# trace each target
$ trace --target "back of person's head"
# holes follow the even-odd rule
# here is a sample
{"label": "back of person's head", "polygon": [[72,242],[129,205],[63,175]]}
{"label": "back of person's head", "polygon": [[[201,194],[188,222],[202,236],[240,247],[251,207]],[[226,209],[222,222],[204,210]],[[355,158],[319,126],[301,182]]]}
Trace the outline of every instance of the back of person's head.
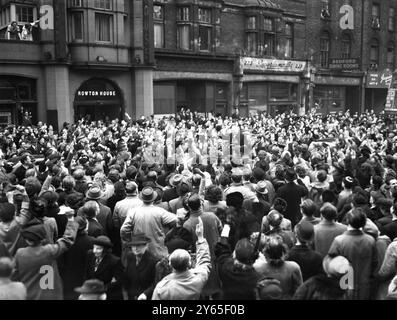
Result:
{"label": "back of person's head", "polygon": [[217,202],[222,200],[223,198],[223,194],[221,188],[218,187],[214,185],[213,185],[209,187],[208,188],[206,191],[205,199],[213,203],[217,203]]}
{"label": "back of person's head", "polygon": [[129,180],[135,180],[136,176],[138,172],[137,168],[134,166],[129,166],[126,171],[126,179]]}
{"label": "back of person's head", "polygon": [[321,207],[320,212],[321,216],[328,221],[331,221],[336,219],[337,217],[337,208],[333,205],[330,203],[323,203],[325,204]]}
{"label": "back of person's head", "polygon": [[337,196],[333,190],[325,189],[327,190],[324,190],[321,196],[322,198],[323,203],[330,202],[328,203],[336,204],[338,199],[337,200]]}
{"label": "back of person's head", "polygon": [[283,217],[278,211],[274,210],[272,210],[268,215],[267,217],[269,225],[273,227],[274,228],[276,228],[280,226],[282,222],[283,218]]}
{"label": "back of person's head", "polygon": [[283,262],[284,255],[286,254],[286,249],[283,240],[280,236],[275,236],[270,237],[266,245],[265,244],[264,254],[268,262],[273,265],[281,265]]}
{"label": "back of person's head", "polygon": [[75,186],[75,179],[71,176],[69,175],[65,177],[62,182],[62,187],[67,191],[72,191]]}
{"label": "back of person's head", "polygon": [[243,208],[242,207],[244,201],[244,197],[241,192],[235,192],[227,194],[226,198],[226,202],[227,206],[236,208],[237,209]]}
{"label": "back of person's head", "polygon": [[327,172],[324,170],[320,170],[317,174],[317,180],[322,183],[323,182],[325,182],[327,178]]}
{"label": "back of person's head", "polygon": [[198,174],[194,174],[192,178],[192,183],[193,187],[198,187],[200,186],[202,177]]}
{"label": "back of person's head", "polygon": [[296,173],[294,169],[291,168],[287,169],[287,170],[285,174],[285,179],[289,182],[291,182],[295,180],[296,178]]}
{"label": "back of person's head", "polygon": [[188,183],[184,182],[181,182],[176,188],[177,194],[181,197],[185,196],[187,194],[191,191],[191,189]]}
{"label": "back of person's head", "polygon": [[352,202],[355,207],[360,207],[368,204],[368,200],[365,195],[361,192],[360,192],[353,195],[353,200]]}
{"label": "back of person's head", "polygon": [[0,220],[5,223],[9,223],[10,222],[14,219],[15,215],[16,209],[14,205],[9,203],[1,203],[0,206]]}
{"label": "back of person's head", "polygon": [[366,215],[362,209],[360,208],[357,208],[350,210],[347,215],[347,221],[350,226],[356,229],[358,229],[363,228],[366,224],[366,219],[367,219]]}
{"label": "back of person's head", "polygon": [[258,296],[257,298],[260,300],[282,300],[283,298],[283,291],[281,286],[281,282],[279,280],[272,278],[264,278],[259,281],[256,287],[256,289]]}
{"label": "back of person's head", "polygon": [[219,178],[219,184],[224,187],[228,186],[231,182],[230,176],[229,175],[224,173],[225,174],[222,174]]}
{"label": "back of person's head", "polygon": [[376,176],[373,176],[372,180],[372,184],[378,189],[382,186],[383,182],[383,178],[380,176],[378,175],[374,175]]}
{"label": "back of person's head", "polygon": [[273,205],[274,209],[281,213],[282,214],[284,213],[287,207],[287,203],[284,199],[280,198],[276,198]]}
{"label": "back of person's head", "polygon": [[30,177],[26,179],[25,185],[25,189],[29,197],[30,198],[34,197],[34,196],[39,194],[41,190],[42,186],[40,182],[37,178],[33,177]]}
{"label": "back of person's head", "polygon": [[302,213],[309,217],[310,217],[314,216],[315,212],[316,212],[317,208],[314,202],[310,199],[307,199],[303,201],[301,205]]}
{"label": "back of person's head", "polygon": [[83,213],[86,217],[91,219],[95,217],[97,213],[98,207],[98,205],[96,201],[89,201],[85,203],[82,210]]}
{"label": "back of person's head", "polygon": [[188,270],[191,266],[191,259],[189,254],[186,250],[180,249],[175,249],[177,250],[173,251],[169,258],[169,262],[171,266],[175,271],[179,273]]}
{"label": "back of person's head", "polygon": [[108,178],[113,184],[117,183],[120,179],[120,175],[118,170],[113,169],[109,171]]}
{"label": "back of person's head", "polygon": [[6,257],[1,257],[0,260],[0,278],[10,278],[12,274],[14,267],[13,261],[10,258]]}
{"label": "back of person's head", "polygon": [[198,194],[193,194],[189,197],[188,204],[189,208],[194,211],[198,211],[201,207],[202,203],[202,200]]}

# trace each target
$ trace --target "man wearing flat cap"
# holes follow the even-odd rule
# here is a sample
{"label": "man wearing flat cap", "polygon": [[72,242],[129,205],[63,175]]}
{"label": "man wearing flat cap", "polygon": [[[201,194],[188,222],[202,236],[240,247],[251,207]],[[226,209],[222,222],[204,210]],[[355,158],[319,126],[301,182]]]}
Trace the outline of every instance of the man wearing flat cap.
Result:
{"label": "man wearing flat cap", "polygon": [[131,251],[127,253],[124,286],[128,294],[128,300],[150,300],[153,294],[156,271],[156,265],[158,260],[148,249],[148,245],[151,240],[143,233],[132,235],[132,239],[128,246]]}
{"label": "man wearing flat cap", "polygon": [[97,279],[91,279],[86,281],[85,281],[83,285],[80,287],[75,288],[75,292],[79,295],[78,300],[93,300],[91,301],[100,300],[105,300],[107,299],[106,290],[105,286],[103,282]]}
{"label": "man wearing flat cap", "polygon": [[177,222],[177,216],[159,207],[153,205],[157,197],[157,192],[150,187],[146,187],[142,191],[139,198],[143,201],[143,205],[130,210],[124,223],[120,231],[121,238],[125,246],[131,241],[131,236],[136,234],[143,233],[152,240],[149,244],[148,250],[159,259],[168,255],[168,251],[164,243],[166,231],[175,226]]}

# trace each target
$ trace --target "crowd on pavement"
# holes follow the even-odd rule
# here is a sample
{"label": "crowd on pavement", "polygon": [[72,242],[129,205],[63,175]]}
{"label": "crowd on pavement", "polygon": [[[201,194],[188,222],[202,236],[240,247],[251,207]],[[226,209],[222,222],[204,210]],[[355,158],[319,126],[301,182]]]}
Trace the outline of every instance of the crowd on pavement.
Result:
{"label": "crowd on pavement", "polygon": [[286,113],[273,116],[263,113],[243,118],[236,115],[230,117],[199,114],[186,109],[171,117],[88,122],[84,120],[71,124],[65,123],[59,131],[43,123],[3,127],[0,133],[0,300],[285,300],[382,300],[397,299],[397,153],[396,116],[369,112],[358,115],[349,112],[325,115],[311,113],[302,116]]}

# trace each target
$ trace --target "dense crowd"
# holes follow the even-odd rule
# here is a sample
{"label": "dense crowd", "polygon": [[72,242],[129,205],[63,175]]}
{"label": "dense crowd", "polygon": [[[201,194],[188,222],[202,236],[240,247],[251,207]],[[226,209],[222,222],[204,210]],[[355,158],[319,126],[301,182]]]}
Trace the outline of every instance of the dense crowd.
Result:
{"label": "dense crowd", "polygon": [[59,132],[44,124],[4,127],[0,132],[0,299],[46,300],[50,299],[131,300],[282,300],[397,299],[397,166],[396,118],[392,115],[368,112],[360,115],[347,113],[323,115],[312,113],[302,116],[291,113],[273,116],[263,113],[246,118],[203,115],[185,109],[172,117],[88,122],[83,120],[73,124],[65,123]]}

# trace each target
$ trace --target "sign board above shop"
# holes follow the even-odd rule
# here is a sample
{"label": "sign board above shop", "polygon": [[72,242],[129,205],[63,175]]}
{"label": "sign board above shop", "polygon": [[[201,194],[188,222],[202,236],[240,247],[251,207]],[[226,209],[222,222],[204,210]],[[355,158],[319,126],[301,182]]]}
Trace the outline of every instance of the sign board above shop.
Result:
{"label": "sign board above shop", "polygon": [[330,69],[341,70],[356,70],[360,69],[360,63],[359,59],[355,58],[352,58],[348,59],[331,59],[329,66]]}
{"label": "sign board above shop", "polygon": [[307,62],[303,61],[285,60],[258,58],[244,57],[240,59],[241,68],[245,71],[270,72],[274,71],[275,72],[286,72],[299,73],[305,71]]}
{"label": "sign board above shop", "polygon": [[387,89],[391,87],[393,77],[392,72],[388,69],[387,69],[382,72],[369,72],[367,75],[367,80],[366,87],[369,88]]}

